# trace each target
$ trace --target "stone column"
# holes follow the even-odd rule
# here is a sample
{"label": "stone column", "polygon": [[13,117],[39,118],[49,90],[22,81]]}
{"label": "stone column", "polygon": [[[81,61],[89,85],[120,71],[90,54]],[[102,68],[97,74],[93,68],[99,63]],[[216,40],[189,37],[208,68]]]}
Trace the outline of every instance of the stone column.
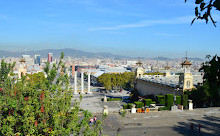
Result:
{"label": "stone column", "polygon": [[136,111],[135,104],[132,104],[131,113],[136,113]]}
{"label": "stone column", "polygon": [[108,115],[108,106],[105,105],[103,108],[105,108],[103,110],[103,114]]}
{"label": "stone column", "polygon": [[89,94],[93,93],[90,91],[90,72],[88,72],[88,89],[87,93]]}
{"label": "stone column", "polygon": [[84,73],[85,72],[81,71],[81,94],[84,94]]}
{"label": "stone column", "polygon": [[189,104],[189,110],[193,110],[193,105],[192,100],[188,100]]}
{"label": "stone column", "polygon": [[77,71],[75,71],[74,78],[74,94],[78,94],[77,89]]}
{"label": "stone column", "polygon": [[103,102],[107,102],[107,97],[105,96],[103,100]]}

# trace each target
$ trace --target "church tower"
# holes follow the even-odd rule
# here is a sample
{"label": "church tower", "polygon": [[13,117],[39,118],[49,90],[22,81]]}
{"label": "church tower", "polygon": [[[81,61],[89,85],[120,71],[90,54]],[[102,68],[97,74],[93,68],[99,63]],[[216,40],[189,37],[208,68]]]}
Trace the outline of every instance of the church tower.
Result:
{"label": "church tower", "polygon": [[24,58],[21,58],[20,62],[19,60],[20,64],[18,71],[18,78],[21,79],[22,77],[23,76],[27,74],[27,69],[25,65],[25,61],[26,62]]}
{"label": "church tower", "polygon": [[179,77],[179,86],[182,90],[183,88],[183,91],[192,90],[193,88],[193,77],[191,72],[190,71],[190,67],[192,64],[187,60],[187,56],[185,60],[185,61],[181,63],[181,64],[184,69],[184,73],[182,73]]}
{"label": "church tower", "polygon": [[136,64],[137,67],[135,71],[136,78],[143,78],[143,74],[145,73],[145,69],[143,67],[141,62],[139,60]]}
{"label": "church tower", "polygon": [[167,61],[167,66],[164,67],[166,72],[164,75],[166,77],[170,77],[171,75],[170,70],[170,68]]}

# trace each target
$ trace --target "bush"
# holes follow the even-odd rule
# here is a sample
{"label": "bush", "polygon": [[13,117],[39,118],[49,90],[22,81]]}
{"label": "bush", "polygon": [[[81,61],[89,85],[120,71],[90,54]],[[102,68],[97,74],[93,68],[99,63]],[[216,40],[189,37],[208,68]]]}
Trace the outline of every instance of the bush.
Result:
{"label": "bush", "polygon": [[157,102],[158,103],[164,105],[165,105],[165,99],[164,95],[158,95],[156,96]]}
{"label": "bush", "polygon": [[150,105],[152,101],[151,99],[144,99],[144,102],[145,106],[150,106]]}
{"label": "bush", "polygon": [[176,99],[175,104],[181,104],[181,96],[176,95]]}
{"label": "bush", "polygon": [[122,101],[122,98],[107,98],[107,101]]}
{"label": "bush", "polygon": [[134,103],[136,106],[136,108],[141,108],[145,105],[144,104],[143,102],[134,102]]}
{"label": "bush", "polygon": [[123,109],[128,109],[128,105],[123,105]]}
{"label": "bush", "polygon": [[171,110],[167,107],[160,107],[158,110],[160,111],[165,110]]}
{"label": "bush", "polygon": [[188,107],[188,95],[184,94],[182,96],[182,104],[184,109],[187,109]]}
{"label": "bush", "polygon": [[156,104],[156,102],[154,101],[152,101],[151,104]]}
{"label": "bush", "polygon": [[167,106],[170,110],[172,105],[173,107],[174,98],[173,94],[166,94],[165,96],[165,100],[166,108]]}
{"label": "bush", "polygon": [[128,103],[127,106],[128,109],[131,109],[132,108],[132,104],[135,104],[133,103]]}

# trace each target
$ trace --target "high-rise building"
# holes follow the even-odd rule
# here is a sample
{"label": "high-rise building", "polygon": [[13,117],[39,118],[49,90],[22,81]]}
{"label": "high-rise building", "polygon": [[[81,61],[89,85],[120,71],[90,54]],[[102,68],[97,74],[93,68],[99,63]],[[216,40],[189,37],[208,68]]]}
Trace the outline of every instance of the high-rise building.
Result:
{"label": "high-rise building", "polygon": [[41,65],[41,62],[40,55],[35,55],[34,62],[36,64]]}
{"label": "high-rise building", "polygon": [[52,62],[53,53],[48,53],[48,61],[49,63]]}

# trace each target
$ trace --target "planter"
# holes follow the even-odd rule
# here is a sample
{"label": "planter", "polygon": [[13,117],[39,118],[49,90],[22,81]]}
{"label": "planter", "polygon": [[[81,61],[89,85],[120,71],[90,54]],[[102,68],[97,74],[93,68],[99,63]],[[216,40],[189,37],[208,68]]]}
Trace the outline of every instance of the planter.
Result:
{"label": "planter", "polygon": [[137,111],[137,113],[142,113],[142,108],[138,108]]}
{"label": "planter", "polygon": [[150,112],[150,109],[148,108],[146,108],[145,112],[148,113]]}

